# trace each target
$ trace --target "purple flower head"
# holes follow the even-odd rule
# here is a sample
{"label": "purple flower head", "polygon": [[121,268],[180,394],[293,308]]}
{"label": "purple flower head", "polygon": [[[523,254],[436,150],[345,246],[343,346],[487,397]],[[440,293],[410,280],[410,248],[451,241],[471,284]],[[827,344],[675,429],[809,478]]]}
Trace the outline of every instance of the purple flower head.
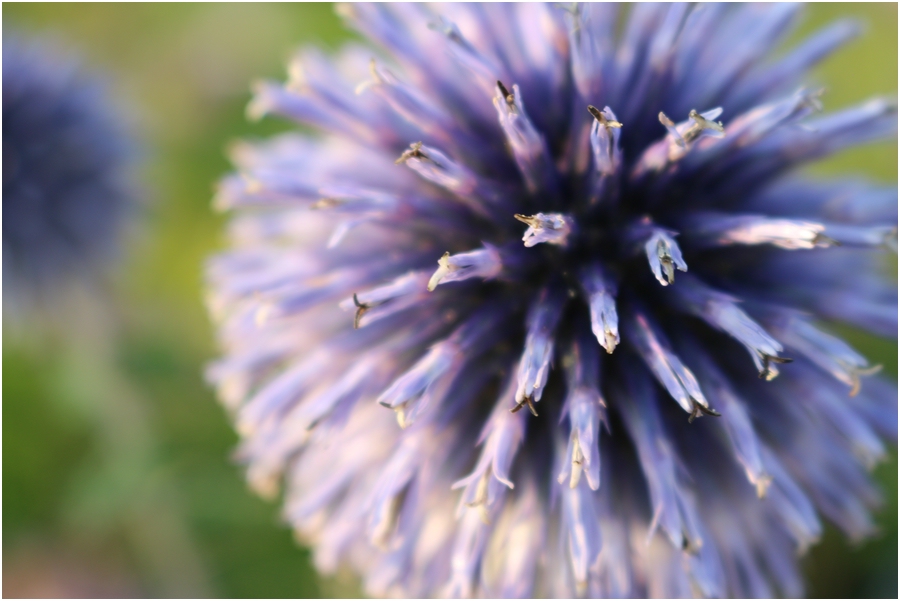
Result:
{"label": "purple flower head", "polygon": [[211,260],[209,303],[225,354],[208,372],[243,435],[239,453],[255,489],[273,495],[283,484],[286,519],[311,546],[322,571],[347,563],[361,574],[369,594],[412,596],[795,596],[803,591],[796,557],[818,538],[826,518],[856,539],[870,533],[877,496],[865,473],[896,436],[897,390],[823,322],[844,322],[888,337],[897,331],[897,285],[880,277],[881,258],[896,248],[897,190],[854,181],[819,183],[797,175],[797,168],[822,155],[896,134],[896,103],[880,99],[823,116],[819,92],[798,87],[807,69],[855,34],[844,22],[824,30],[777,59],[766,56],[789,31],[798,7],[782,5],[558,5],[473,4],[438,6],[372,4],[340,8],[348,23],[372,42],[372,48],[349,46],[333,59],[305,50],[292,62],[288,84],[259,82],[249,113],[281,115],[318,131],[317,135],[288,134],[234,151],[238,172],[222,181],[215,206],[233,212],[230,249]]}
{"label": "purple flower head", "polygon": [[4,299],[24,304],[51,301],[66,280],[91,276],[111,260],[117,250],[123,221],[135,201],[128,170],[133,148],[99,78],[80,71],[76,61],[47,40],[10,34],[3,40],[3,265]]}

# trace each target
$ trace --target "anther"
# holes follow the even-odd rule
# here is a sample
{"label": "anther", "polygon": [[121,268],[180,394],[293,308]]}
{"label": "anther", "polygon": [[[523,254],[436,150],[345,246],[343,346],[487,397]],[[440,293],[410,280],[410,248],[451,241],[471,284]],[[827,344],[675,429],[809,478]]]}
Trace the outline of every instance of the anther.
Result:
{"label": "anther", "polygon": [[670,118],[661,111],[658,116],[660,122],[667,130],[673,138],[675,143],[682,148],[686,148],[686,143],[684,139],[677,130],[676,125]]}
{"label": "anther", "polygon": [[515,109],[515,98],[513,94],[507,89],[501,81],[497,80],[497,85],[502,95],[510,109],[514,111]]}
{"label": "anther", "polygon": [[375,58],[371,58],[369,64],[369,70],[373,80],[376,83],[382,83],[383,80],[381,76],[378,72]]}
{"label": "anther", "polygon": [[401,509],[409,491],[408,483],[404,488],[394,495],[388,502],[387,506],[381,513],[377,526],[372,534],[372,542],[381,549],[386,550],[391,538],[395,531]]}
{"label": "anther", "polygon": [[855,369],[851,371],[852,388],[849,393],[849,397],[854,397],[859,393],[861,386],[860,376],[868,376],[880,372],[883,366],[881,364],[877,364],[868,368],[860,369]]}
{"label": "anther", "polygon": [[622,128],[622,123],[614,120],[610,120],[598,109],[592,105],[588,105],[587,109],[592,116],[602,125],[606,127],[608,130],[612,128]]}
{"label": "anther", "polygon": [[693,399],[691,399],[693,407],[691,412],[688,418],[688,422],[691,423],[697,418],[706,415],[716,417],[721,416],[721,413],[710,407],[704,405]]}
{"label": "anther", "polygon": [[[675,268],[683,272],[688,272],[688,266],[684,261],[679,247],[673,236],[678,235],[674,232],[668,232],[658,228],[654,228],[649,231],[649,236],[644,244],[644,249],[652,272],[661,285],[666,286],[674,283]],[[649,221],[646,217],[641,224],[642,228]]]}
{"label": "anther", "polygon": [[340,205],[342,201],[336,198],[330,197],[325,197],[318,200],[310,205],[310,209],[315,210],[319,210],[331,208]]}
{"label": "anther", "polygon": [[529,226],[523,237],[526,247],[531,247],[537,244],[545,242],[565,247],[568,237],[572,231],[571,218],[561,214],[551,213],[546,214],[538,213],[530,216],[519,214],[514,214],[515,219]]}
{"label": "anther", "polygon": [[427,155],[424,154],[421,149],[424,144],[420,141],[411,144],[409,149],[405,150],[395,162],[395,164],[399,164],[404,163],[411,158],[428,159]]}
{"label": "anther", "polygon": [[[692,123],[686,128],[683,124],[680,132],[678,126],[666,115],[661,111],[658,116],[659,121],[668,131],[676,148],[670,148],[669,157],[670,161],[679,159],[688,149],[689,145],[699,138],[704,131],[711,131],[715,137],[722,137],[724,133],[723,123],[715,121],[692,109],[689,114],[689,119]],[[721,109],[714,109],[705,113],[711,117],[717,116],[721,113]]]}
{"label": "anther", "polygon": [[618,334],[611,329],[607,326],[605,326],[603,331],[606,344],[604,348],[608,354],[612,354],[616,347],[618,343]]}
{"label": "anther", "polygon": [[536,227],[539,223],[539,220],[534,216],[527,216],[520,214],[514,214],[514,218],[532,227]]}
{"label": "anther", "polygon": [[362,303],[358,300],[357,293],[353,293],[353,298],[352,296],[354,304],[357,308],[354,319],[354,329],[359,329],[360,325],[360,321],[363,316],[372,306]]}
{"label": "anther", "polygon": [[532,414],[536,417],[538,416],[533,400],[531,396],[525,396],[522,400],[518,402],[516,406],[510,409],[510,413],[516,413],[520,410],[527,405]]}
{"label": "anther", "polygon": [[822,247],[826,248],[836,246],[843,246],[840,242],[821,233],[816,233],[811,243],[816,247]]}
{"label": "anther", "polygon": [[695,110],[692,109],[689,114],[689,119],[695,122],[683,135],[685,141],[689,143],[696,139],[705,130],[711,130],[720,133],[724,133],[724,127],[721,121],[716,122],[705,118]]}
{"label": "anther", "polygon": [[369,62],[369,71],[372,79],[364,81],[357,85],[354,91],[356,95],[360,95],[371,87],[379,85],[384,83],[384,79],[377,69],[377,66],[375,58],[371,58]]}
{"label": "anther", "polygon": [[759,378],[769,381],[773,380],[778,375],[778,371],[771,365],[772,363],[781,364],[787,364],[793,362],[792,358],[772,356],[760,353],[763,365],[762,369],[759,373]]}
{"label": "anther", "polygon": [[580,444],[578,438],[573,435],[573,447],[571,461],[571,472],[569,484],[570,489],[574,489],[578,484],[582,474],[582,466],[584,459],[583,453],[581,451]]}
{"label": "anther", "polygon": [[697,555],[702,547],[702,539],[697,539],[696,541],[692,541],[690,537],[686,531],[682,531],[682,550],[687,553],[691,555]]}
{"label": "anther", "polygon": [[757,479],[755,485],[758,498],[763,499],[767,494],[769,488],[773,481],[771,476],[767,474],[761,474]]}
{"label": "anther", "polygon": [[664,243],[661,239],[657,245],[657,251],[660,258],[667,281],[671,284],[674,282],[674,262],[666,249]]}
{"label": "anther", "polygon": [[464,504],[470,508],[478,508],[483,524],[489,525],[490,521],[487,509],[488,495],[488,488],[491,475],[491,469],[489,466],[479,480],[473,500]]}
{"label": "anther", "polygon": [[675,264],[666,244],[664,240],[660,239],[657,243],[657,254],[662,265],[665,277],[669,284],[674,283],[675,273]]}
{"label": "anther", "polygon": [[445,275],[455,269],[455,266],[449,263],[450,254],[447,250],[438,261],[439,267],[432,276],[427,286],[428,291],[431,292],[437,287]]}
{"label": "anther", "polygon": [[497,276],[502,268],[500,253],[493,247],[486,244],[484,248],[451,256],[449,252],[445,252],[438,261],[438,268],[431,277],[426,288],[430,293],[445,280],[449,282],[466,280],[470,278],[477,277],[488,280]]}

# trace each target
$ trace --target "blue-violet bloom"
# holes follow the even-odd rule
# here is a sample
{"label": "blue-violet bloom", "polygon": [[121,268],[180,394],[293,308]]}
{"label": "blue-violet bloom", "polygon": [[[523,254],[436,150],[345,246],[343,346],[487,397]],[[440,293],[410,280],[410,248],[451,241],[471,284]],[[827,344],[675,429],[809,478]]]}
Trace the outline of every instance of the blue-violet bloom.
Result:
{"label": "blue-violet bloom", "polygon": [[341,16],[374,46],[349,45],[334,58],[306,49],[291,63],[288,83],[259,82],[248,113],[280,115],[315,130],[233,148],[238,172],[222,181],[214,205],[233,214],[229,248],[208,264],[209,302],[225,355],[207,371],[243,438],[238,453],[253,488],[267,496],[284,489],[284,515],[325,573],[347,564],[361,574],[368,594],[411,596],[796,596],[803,592],[797,556],[820,536],[825,518],[856,539],[873,531],[870,511],[880,499],[866,473],[897,434],[897,387],[870,374],[878,369],[829,330],[839,321],[888,337],[897,333],[897,284],[882,277],[883,257],[897,246],[897,190],[854,180],[811,182],[796,171],[813,159],[897,133],[896,103],[882,98],[823,116],[819,90],[797,86],[807,70],[857,32],[853,23],[836,23],[775,59],[768,54],[790,30],[799,8],[791,5],[615,5],[465,4],[440,6],[367,4],[339,8]]}
{"label": "blue-violet bloom", "polygon": [[48,39],[11,32],[3,39],[3,267],[4,305],[11,308],[38,304],[51,305],[66,283],[98,277],[118,251],[123,225],[136,200],[130,176],[134,150],[122,117],[111,102],[104,82],[96,75],[83,70],[69,52]]}

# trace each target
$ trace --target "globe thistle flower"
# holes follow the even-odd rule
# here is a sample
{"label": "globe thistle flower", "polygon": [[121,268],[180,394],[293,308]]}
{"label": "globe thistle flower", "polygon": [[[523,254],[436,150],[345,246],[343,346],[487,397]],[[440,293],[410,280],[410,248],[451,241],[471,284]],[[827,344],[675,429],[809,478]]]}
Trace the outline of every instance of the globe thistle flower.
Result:
{"label": "globe thistle flower", "polygon": [[3,275],[5,305],[15,304],[24,308],[33,303],[50,304],[68,281],[95,276],[113,257],[124,218],[134,200],[127,171],[131,160],[131,147],[120,119],[112,107],[100,79],[80,71],[76,62],[47,40],[12,34],[5,36],[3,43]]}
{"label": "globe thistle flower", "polygon": [[208,370],[242,437],[238,454],[256,491],[274,496],[283,482],[285,516],[326,573],[344,562],[360,572],[369,594],[492,596],[795,596],[803,592],[796,556],[818,538],[825,518],[856,539],[870,533],[878,494],[865,473],[896,436],[896,388],[871,375],[877,368],[831,332],[827,322],[844,322],[888,337],[897,331],[897,287],[879,275],[880,257],[896,247],[897,191],[850,179],[824,183],[798,176],[797,168],[821,156],[896,133],[895,103],[880,99],[821,116],[820,90],[797,87],[807,69],[855,34],[853,24],[832,25],[777,59],[765,57],[790,28],[798,7],[781,5],[636,5],[623,16],[618,6],[452,5],[433,8],[408,4],[345,6],[339,11],[374,47],[349,46],[333,59],[307,49],[291,63],[288,84],[259,83],[249,114],[280,114],[316,131],[233,148],[238,173],[223,180],[214,204],[232,212],[231,248],[210,261],[210,304],[225,355]]}

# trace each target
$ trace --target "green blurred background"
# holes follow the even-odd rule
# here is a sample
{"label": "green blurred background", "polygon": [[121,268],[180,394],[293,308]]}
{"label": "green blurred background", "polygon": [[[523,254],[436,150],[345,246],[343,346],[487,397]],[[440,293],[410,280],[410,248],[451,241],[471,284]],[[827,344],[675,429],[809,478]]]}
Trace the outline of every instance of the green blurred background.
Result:
{"label": "green blurred background", "polygon": [[[357,596],[357,583],[350,574],[319,578],[280,520],[277,504],[261,501],[247,490],[239,469],[228,458],[237,441],[225,415],[202,380],[203,365],[215,355],[213,335],[203,307],[202,263],[222,242],[223,217],[209,210],[213,183],[230,169],[223,150],[235,139],[267,136],[288,126],[273,119],[251,124],[243,116],[253,78],[283,78],[285,62],[294,48],[311,43],[332,51],[350,37],[328,4],[6,4],[2,7],[3,31],[50,32],[82,55],[87,66],[107,72],[115,96],[127,108],[144,149],[139,178],[148,191],[144,214],[106,300],[116,326],[103,335],[75,337],[48,327],[17,335],[5,322],[3,348],[3,596],[152,596],[288,597]],[[812,79],[827,86],[826,109],[835,109],[878,93],[894,95],[897,89],[897,4],[811,4],[793,40],[840,16],[859,16],[867,22],[867,34],[818,68]],[[890,460],[875,470],[885,492],[885,506],[878,516],[880,536],[860,546],[850,546],[833,528],[805,559],[812,597],[897,597],[897,465],[895,449]],[[897,181],[897,147],[893,142],[850,152],[811,168],[821,174],[860,172],[887,182]],[[874,362],[884,364],[888,377],[896,377],[897,345],[847,330],[845,335]]]}

